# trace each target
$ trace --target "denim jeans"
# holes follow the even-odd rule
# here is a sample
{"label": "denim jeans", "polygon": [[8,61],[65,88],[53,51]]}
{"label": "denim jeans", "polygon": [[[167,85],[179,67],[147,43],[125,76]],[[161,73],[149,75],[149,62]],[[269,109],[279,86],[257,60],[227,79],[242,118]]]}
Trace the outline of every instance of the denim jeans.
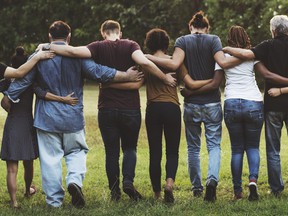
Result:
{"label": "denim jeans", "polygon": [[136,158],[136,150],[138,139],[141,122],[141,113],[139,109],[135,110],[130,110],[110,109],[104,108],[106,109],[100,109],[98,115],[98,121],[105,148],[106,158],[106,171],[111,192],[115,191],[116,192],[120,192],[119,181],[120,170],[119,166],[120,148],[120,143],[123,153],[122,170],[123,178],[123,182],[129,182],[133,183],[134,178],[135,174]]}
{"label": "denim jeans", "polygon": [[229,134],[230,138],[232,155],[231,160],[231,164],[232,178],[234,190],[235,193],[242,192],[242,180],[243,158],[245,150],[247,156],[249,168],[249,181],[257,182],[258,178],[260,159],[259,149],[260,137],[263,124],[264,117],[263,110],[263,101],[254,101],[242,99],[227,99],[224,103],[224,118]]}
{"label": "denim jeans", "polygon": [[265,128],[266,150],[267,157],[268,177],[268,182],[273,193],[277,193],[281,192],[284,188],[284,184],[282,178],[281,170],[280,153],[280,147],[281,133],[283,125],[285,122],[287,134],[288,132],[288,112],[274,112],[270,111],[265,113]]}
{"label": "denim jeans", "polygon": [[55,207],[59,207],[62,205],[64,197],[64,190],[62,186],[62,160],[63,156],[65,159],[67,170],[66,183],[66,187],[71,183],[76,183],[80,187],[82,187],[82,183],[84,179],[86,171],[86,157],[88,150],[85,139],[85,134],[84,130],[79,131],[74,133],[56,133],[48,132],[38,129],[37,130],[37,134],[39,149],[39,156],[41,169],[42,181],[42,188],[46,195],[46,203],[51,206]]}
{"label": "denim jeans", "polygon": [[201,105],[189,103],[184,103],[184,114],[185,130],[188,149],[188,169],[190,177],[190,180],[193,186],[192,190],[203,190],[201,173],[200,162],[201,133],[201,123],[203,123],[205,128],[205,133],[207,149],[209,155],[209,159],[207,181],[208,182],[213,179],[218,182],[221,156],[221,150],[220,146],[222,131],[222,118],[223,120],[221,104],[220,102],[218,103],[213,103]]}

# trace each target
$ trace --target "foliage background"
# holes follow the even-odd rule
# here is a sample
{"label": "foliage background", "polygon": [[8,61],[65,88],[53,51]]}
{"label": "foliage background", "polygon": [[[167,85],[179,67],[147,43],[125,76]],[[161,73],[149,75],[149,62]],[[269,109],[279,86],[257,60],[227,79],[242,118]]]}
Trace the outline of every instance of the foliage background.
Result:
{"label": "foliage background", "polygon": [[209,18],[211,25],[211,29],[210,33],[219,35],[224,45],[226,44],[226,35],[228,30],[231,25],[241,25],[246,28],[251,38],[254,45],[265,39],[270,38],[269,25],[269,21],[273,15],[280,14],[288,14],[287,0],[268,0],[264,1],[252,0],[157,0],[148,1],[144,0],[65,0],[1,0],[0,25],[0,60],[8,64],[16,46],[23,45],[29,53],[33,52],[38,43],[45,42],[49,39],[47,31],[51,23],[56,20],[62,20],[67,22],[72,28],[72,45],[85,45],[93,41],[101,38],[99,31],[100,26],[102,22],[108,19],[114,19],[119,21],[122,26],[123,37],[132,39],[136,41],[142,46],[145,37],[145,33],[152,28],[157,27],[165,29],[171,35],[171,45],[173,45],[176,38],[184,34],[189,34],[187,24],[194,13],[202,9]]}

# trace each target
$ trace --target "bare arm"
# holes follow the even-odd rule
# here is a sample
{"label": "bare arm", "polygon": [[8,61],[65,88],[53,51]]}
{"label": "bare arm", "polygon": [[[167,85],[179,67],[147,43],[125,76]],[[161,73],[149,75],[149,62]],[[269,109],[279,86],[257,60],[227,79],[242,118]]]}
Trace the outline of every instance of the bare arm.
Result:
{"label": "bare arm", "polygon": [[227,57],[225,56],[223,51],[217,51],[219,52],[215,53],[214,58],[215,60],[221,68],[226,69],[236,66],[243,62],[244,61],[240,59],[232,56],[231,57]]}
{"label": "bare arm", "polygon": [[5,71],[4,76],[6,78],[21,78],[25,76],[37,63],[39,61],[43,59],[53,58],[55,55],[53,52],[49,51],[44,51],[40,50],[29,60],[24,64],[22,65],[17,69],[11,67],[7,67]]}
{"label": "bare arm", "polygon": [[276,97],[281,95],[283,94],[287,94],[288,92],[288,87],[284,87],[282,88],[272,88],[268,90],[268,94],[272,97]]}
{"label": "bare arm", "polygon": [[263,76],[264,79],[270,82],[272,82],[278,84],[288,85],[288,78],[284,77],[281,76],[268,70],[262,62],[258,62],[254,67],[256,72]]}
{"label": "bare arm", "polygon": [[73,97],[74,93],[74,92],[71,93],[66,96],[61,96],[55,95],[49,92],[47,92],[45,96],[45,100],[55,101],[63,103],[74,106],[75,105],[79,102],[78,98],[77,97]]}
{"label": "bare arm", "polygon": [[140,80],[142,81],[135,82],[131,82],[115,83],[109,83],[101,84],[101,88],[111,88],[125,90],[136,90],[140,89],[144,82],[144,79]]}
{"label": "bare arm", "polygon": [[226,46],[228,47],[224,47],[223,50],[225,53],[229,53],[231,55],[244,60],[251,60],[255,58],[255,56],[253,52],[251,50],[247,49],[238,48],[232,47]]}
{"label": "bare arm", "polygon": [[191,76],[188,73],[187,69],[184,64],[182,64],[179,69],[178,73],[180,80],[182,80],[187,88],[190,89],[196,89],[201,87],[207,84],[212,81],[212,79],[204,80],[193,80]]}
{"label": "bare arm", "polygon": [[[81,46],[75,47],[68,45],[63,46],[61,45],[56,45],[52,43],[51,45],[50,43],[50,49],[54,51],[56,54],[69,57],[82,58],[91,58],[91,53],[89,49],[85,46]],[[40,44],[37,49],[41,49],[44,44]]]}
{"label": "bare arm", "polygon": [[133,60],[142,67],[143,70],[148,72],[154,75],[164,82],[165,84],[176,87],[175,86],[177,85],[175,77],[174,79],[171,74],[165,74],[151,61],[147,59],[141,50],[137,50],[133,52],[132,57]]}
{"label": "bare arm", "polygon": [[212,80],[212,81],[198,89],[192,91],[185,88],[182,90],[181,91],[182,96],[187,97],[193,95],[199,94],[203,94],[214,90],[219,88],[220,85],[224,76],[224,71],[222,70],[218,70],[214,72],[214,76]]}
{"label": "bare arm", "polygon": [[146,55],[146,57],[157,65],[158,65],[169,70],[175,71],[180,67],[184,60],[185,56],[185,52],[181,49],[178,47],[176,47],[174,51],[171,59],[167,59],[159,57],[152,55]]}

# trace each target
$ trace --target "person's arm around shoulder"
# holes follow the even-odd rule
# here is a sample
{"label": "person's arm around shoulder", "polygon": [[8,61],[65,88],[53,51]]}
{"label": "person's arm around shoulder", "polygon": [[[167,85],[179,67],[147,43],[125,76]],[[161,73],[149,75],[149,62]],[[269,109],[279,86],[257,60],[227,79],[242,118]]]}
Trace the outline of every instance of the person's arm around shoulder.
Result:
{"label": "person's arm around shoulder", "polygon": [[219,51],[215,53],[214,58],[217,63],[221,68],[226,69],[236,66],[243,62],[244,61],[239,58],[238,58],[232,56],[228,57],[226,56],[225,55],[223,51]]}
{"label": "person's arm around shoulder", "polygon": [[[238,48],[227,46],[228,47],[224,47],[223,50],[225,53],[229,53],[230,55],[234,56],[243,60],[251,60],[255,58],[255,55],[253,51],[249,49],[246,49]],[[222,67],[220,64],[219,65]]]}
{"label": "person's arm around shoulder", "polygon": [[37,63],[39,61],[45,59],[53,58],[55,55],[55,53],[50,51],[44,51],[40,50],[32,56],[26,63],[22,65],[17,69],[11,67],[7,67],[5,71],[4,76],[6,78],[21,78],[25,76]]}
{"label": "person's arm around shoulder", "polygon": [[[62,45],[50,43],[50,50],[54,51],[57,55],[60,55],[68,57],[79,58],[91,58],[92,56],[92,55],[89,49],[85,46],[78,46],[76,47],[68,45]],[[46,44],[40,44],[39,46],[38,44],[37,50],[42,50],[42,49]]]}
{"label": "person's arm around shoulder", "polygon": [[148,72],[159,78],[161,80],[167,85],[175,87],[177,85],[176,80],[171,74],[165,74],[151,61],[147,59],[141,50],[137,50],[132,53],[132,58],[135,62],[137,64],[141,66],[143,70]]}
{"label": "person's arm around shoulder", "polygon": [[177,47],[175,47],[175,49],[171,58],[167,58],[167,59],[159,57],[153,55],[147,54],[146,57],[157,65],[166,69],[170,70],[175,71],[180,67],[183,62],[185,57],[185,53],[181,48]]}

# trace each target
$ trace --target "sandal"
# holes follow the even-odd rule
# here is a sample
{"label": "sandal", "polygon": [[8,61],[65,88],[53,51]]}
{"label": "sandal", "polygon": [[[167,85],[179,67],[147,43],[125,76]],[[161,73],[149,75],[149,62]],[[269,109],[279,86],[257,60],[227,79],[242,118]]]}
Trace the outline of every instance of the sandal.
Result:
{"label": "sandal", "polygon": [[34,195],[37,191],[35,186],[33,185],[31,185],[29,191],[29,193],[26,192],[24,195],[24,197],[29,198]]}

